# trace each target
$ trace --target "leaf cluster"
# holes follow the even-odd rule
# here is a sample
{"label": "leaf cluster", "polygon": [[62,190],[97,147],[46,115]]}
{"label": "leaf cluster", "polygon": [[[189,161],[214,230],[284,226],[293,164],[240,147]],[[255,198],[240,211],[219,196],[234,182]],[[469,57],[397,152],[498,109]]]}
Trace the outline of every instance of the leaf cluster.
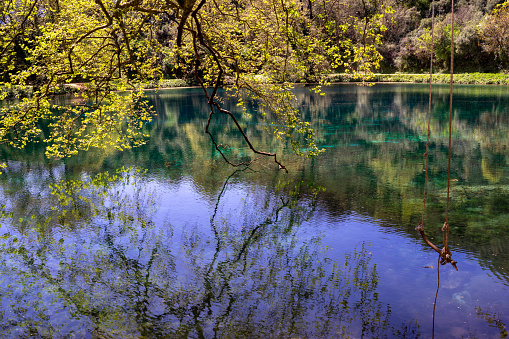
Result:
{"label": "leaf cluster", "polygon": [[[227,87],[245,111],[246,103],[255,101],[261,106],[260,113],[272,127],[276,138],[290,140],[295,153],[311,156],[319,154],[309,122],[303,121],[296,107],[291,83],[302,81],[325,84],[323,74],[334,68],[343,67],[364,80],[369,79],[380,64],[382,58],[377,48],[382,44],[382,32],[387,29],[382,18],[392,10],[377,2],[362,2],[362,13],[339,16],[330,3],[310,4],[307,9],[297,0],[242,0],[233,2],[224,0],[180,0],[175,2],[159,0],[80,0],[69,2],[50,0],[5,1],[0,8],[0,100],[10,95],[24,93],[30,94],[18,101],[6,102],[0,109],[0,141],[14,147],[24,147],[30,142],[43,141],[47,143],[46,154],[51,157],[62,158],[93,147],[114,147],[120,150],[141,145],[144,141],[143,124],[151,120],[151,109],[146,103],[142,89],[161,82],[163,76],[190,79],[202,86],[213,113],[225,113],[235,120],[235,115],[224,109],[217,95],[218,87]],[[71,88],[76,91],[73,104],[56,104],[55,96],[62,92],[62,88]],[[255,154],[275,156],[275,153],[258,151],[250,142],[242,126],[236,125]],[[117,91],[131,91],[123,95]]]}

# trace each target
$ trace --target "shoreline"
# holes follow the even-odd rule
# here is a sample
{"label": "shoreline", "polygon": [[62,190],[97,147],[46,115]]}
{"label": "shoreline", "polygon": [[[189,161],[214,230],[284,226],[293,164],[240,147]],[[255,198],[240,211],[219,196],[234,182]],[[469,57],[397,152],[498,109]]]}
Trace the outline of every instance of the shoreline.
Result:
{"label": "shoreline", "polygon": [[[462,85],[509,85],[509,74],[499,73],[458,73],[453,75],[453,84]],[[407,73],[393,73],[389,74],[375,73],[373,78],[367,81],[369,83],[425,83],[429,84],[429,74]],[[348,74],[331,74],[326,76],[326,80],[332,83],[340,83],[349,82],[353,83],[362,81],[357,80]],[[434,73],[432,76],[432,84],[449,84],[451,75],[447,73]]]}
{"label": "shoreline", "polygon": [[[509,74],[499,73],[458,73],[453,75],[453,85],[496,85],[505,86],[509,85]],[[383,84],[396,83],[419,84],[429,84],[429,74],[407,73],[392,73],[388,74],[376,73],[370,80],[366,80],[365,83]],[[157,84],[148,84],[144,90],[184,89],[191,88],[198,88],[201,86],[194,86],[181,79],[163,79]],[[355,79],[351,74],[339,73],[324,75],[325,80],[331,84],[363,83],[363,80]],[[29,97],[32,93],[32,88],[29,86],[21,89],[16,86],[12,86],[9,90],[8,96],[4,99],[19,99],[25,97]],[[60,85],[61,91],[52,95],[59,95],[72,94],[80,91],[83,87],[83,83],[69,83]],[[432,84],[450,84],[450,74],[442,73],[435,73],[432,79]],[[302,85],[306,86],[317,85],[317,83],[294,83],[294,85]]]}

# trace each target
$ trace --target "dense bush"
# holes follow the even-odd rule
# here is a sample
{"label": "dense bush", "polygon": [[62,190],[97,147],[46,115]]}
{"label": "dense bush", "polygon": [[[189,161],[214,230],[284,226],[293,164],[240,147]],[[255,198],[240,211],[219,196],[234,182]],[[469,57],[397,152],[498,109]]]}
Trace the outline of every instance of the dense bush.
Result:
{"label": "dense bush", "polygon": [[[455,84],[490,84],[509,85],[509,74],[495,73],[461,73],[453,75],[453,80]],[[393,74],[375,74],[372,82],[399,82],[422,83],[429,83],[429,74],[412,74],[397,73]],[[329,82],[351,82],[356,80],[344,74],[333,74],[326,77]],[[443,74],[433,74],[433,83],[449,83],[450,79],[450,74]]]}

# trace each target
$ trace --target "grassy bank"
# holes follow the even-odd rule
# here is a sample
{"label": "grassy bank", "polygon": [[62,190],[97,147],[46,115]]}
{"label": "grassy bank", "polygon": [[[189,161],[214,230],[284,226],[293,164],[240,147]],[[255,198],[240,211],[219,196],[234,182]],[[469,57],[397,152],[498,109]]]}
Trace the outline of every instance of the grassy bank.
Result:
{"label": "grassy bank", "polygon": [[[459,74],[454,74],[453,78],[454,84],[467,84],[486,85],[490,84],[505,85],[509,85],[509,74],[495,73],[461,73]],[[422,83],[429,83],[429,74],[398,74],[375,74],[374,78],[369,81],[372,82],[399,82]],[[331,82],[359,82],[348,74],[332,74],[327,76],[327,80]],[[433,74],[433,83],[449,83],[450,79],[450,74]]]}

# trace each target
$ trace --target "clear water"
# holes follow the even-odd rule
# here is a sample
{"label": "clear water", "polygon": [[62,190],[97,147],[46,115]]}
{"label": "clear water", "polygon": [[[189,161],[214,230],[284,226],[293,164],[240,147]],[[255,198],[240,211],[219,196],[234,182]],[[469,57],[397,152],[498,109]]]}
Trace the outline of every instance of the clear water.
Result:
{"label": "clear water", "polygon": [[[0,337],[11,338],[285,338],[431,338],[433,305],[437,283],[437,256],[414,231],[421,218],[424,181],[423,169],[428,97],[426,85],[379,84],[373,87],[342,85],[325,88],[325,96],[316,96],[303,87],[295,89],[302,112],[315,126],[318,143],[328,151],[313,160],[295,157],[267,133],[268,125],[254,116],[241,119],[253,142],[261,149],[278,151],[290,171],[284,174],[269,160],[264,159],[239,172],[222,161],[204,131],[208,108],[200,90],[184,89],[148,93],[158,115],[146,129],[152,137],[144,147],[129,152],[91,151],[63,161],[45,160],[41,143],[22,151],[2,148],[1,159],[9,164],[0,177],[0,201],[2,205],[0,257]],[[435,335],[439,338],[505,338],[509,315],[509,91],[508,87],[456,86],[454,103],[450,246],[459,269],[458,273],[449,265],[440,267],[440,286],[436,310]],[[445,192],[447,173],[448,86],[434,87],[429,192],[425,221],[427,235],[438,245],[442,244],[441,227],[445,219]],[[242,161],[251,155],[227,118],[218,116],[211,126],[215,137],[223,143],[230,159]]]}

